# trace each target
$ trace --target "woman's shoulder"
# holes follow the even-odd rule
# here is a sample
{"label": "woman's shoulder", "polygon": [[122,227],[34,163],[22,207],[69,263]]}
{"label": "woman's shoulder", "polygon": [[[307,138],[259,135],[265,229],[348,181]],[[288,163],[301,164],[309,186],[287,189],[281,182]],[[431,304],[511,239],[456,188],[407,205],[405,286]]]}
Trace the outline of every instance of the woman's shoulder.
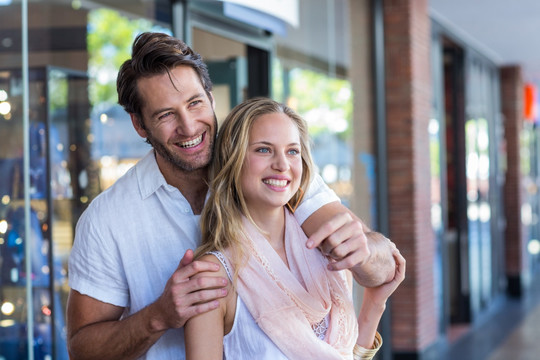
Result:
{"label": "woman's shoulder", "polygon": [[208,277],[208,276],[215,277],[225,277],[229,278],[228,273],[226,269],[226,263],[219,259],[218,256],[213,253],[208,253],[203,255],[195,261],[210,262],[219,265],[219,271],[205,271],[199,272],[193,276],[193,278]]}

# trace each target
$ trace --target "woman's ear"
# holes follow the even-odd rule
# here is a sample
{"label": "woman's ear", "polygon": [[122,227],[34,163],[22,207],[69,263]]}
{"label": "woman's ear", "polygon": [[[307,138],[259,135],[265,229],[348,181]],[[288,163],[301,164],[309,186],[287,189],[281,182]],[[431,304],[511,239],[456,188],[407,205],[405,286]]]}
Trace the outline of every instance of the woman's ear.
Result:
{"label": "woman's ear", "polygon": [[147,133],[145,129],[142,124],[142,120],[139,115],[131,113],[129,113],[133,126],[140,137],[145,138],[147,138]]}

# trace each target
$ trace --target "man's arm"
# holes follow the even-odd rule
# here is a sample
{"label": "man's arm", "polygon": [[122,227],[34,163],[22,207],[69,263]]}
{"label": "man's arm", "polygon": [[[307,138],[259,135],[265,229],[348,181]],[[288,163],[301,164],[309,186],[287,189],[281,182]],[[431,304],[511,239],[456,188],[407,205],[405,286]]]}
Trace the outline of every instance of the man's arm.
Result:
{"label": "man's arm", "polygon": [[329,267],[334,270],[350,269],[358,283],[365,287],[375,287],[388,282],[394,278],[396,264],[392,254],[395,246],[390,240],[378,233],[372,231],[354,214],[347,208],[338,202],[331,202],[320,208],[307,218],[302,225],[303,230],[309,238],[306,247],[311,248],[319,247],[323,253],[335,261]]}
{"label": "man's arm", "polygon": [[141,325],[147,323],[146,319],[151,311],[149,307],[123,320],[119,320],[123,312],[123,308],[108,304],[82,294],[74,290],[71,290],[68,301],[67,315],[68,321],[68,349],[71,358],[76,359],[97,358],[101,359],[136,358],[145,353],[159,338],[163,332],[157,331],[153,332],[146,326]]}
{"label": "man's arm", "polygon": [[217,299],[225,296],[228,292],[223,287],[228,283],[224,277],[200,277],[192,280],[191,277],[201,272],[219,270],[219,266],[210,262],[200,261],[193,261],[193,252],[188,249],[179,266],[167,283],[163,293],[156,301],[140,311],[124,319],[120,319],[124,308],[102,302],[73,290],[70,293],[67,310],[67,324],[68,348],[71,359],[134,359],[145,353],[161,336],[168,329],[182,327],[189,318],[216,308],[218,304]]}

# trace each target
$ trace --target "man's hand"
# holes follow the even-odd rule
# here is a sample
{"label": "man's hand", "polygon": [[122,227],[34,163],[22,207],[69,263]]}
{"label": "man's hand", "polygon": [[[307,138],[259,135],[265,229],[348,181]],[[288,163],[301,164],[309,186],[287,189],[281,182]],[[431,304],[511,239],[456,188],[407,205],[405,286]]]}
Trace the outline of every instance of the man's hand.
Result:
{"label": "man's hand", "polygon": [[330,259],[329,270],[335,270],[350,269],[356,281],[364,287],[375,287],[388,282],[395,278],[395,262],[392,254],[395,246],[390,240],[378,233],[370,231],[357,216],[339,202],[333,202],[324,206],[311,215],[301,226],[309,238],[305,246],[311,249],[317,247]]}
{"label": "man's hand", "polygon": [[350,214],[345,212],[336,215],[328,221],[322,224],[316,232],[309,237],[306,246],[311,249],[318,247],[324,255],[333,260],[327,267],[331,270],[336,270],[351,269],[356,265],[364,263],[370,257],[370,251],[368,247],[367,238],[364,232],[363,226],[360,221],[355,221]]}
{"label": "man's hand", "polygon": [[169,279],[162,294],[155,303],[157,308],[163,311],[152,324],[156,330],[183,327],[187,320],[196,315],[202,313],[215,309],[220,305],[217,299],[227,296],[227,291],[226,286],[228,282],[226,278],[218,277],[201,277],[194,279],[192,277],[201,272],[211,271],[214,272],[219,270],[219,266],[214,263],[206,261],[193,261],[194,254],[192,250],[188,250],[185,254],[176,270]]}
{"label": "man's hand", "polygon": [[385,305],[387,300],[394,292],[403,281],[405,278],[406,266],[406,262],[405,258],[401,255],[398,249],[394,246],[392,253],[395,261],[396,267],[395,275],[392,280],[388,282],[377,287],[370,288],[366,288],[364,295],[364,299],[367,301],[371,301],[376,304],[380,304]]}

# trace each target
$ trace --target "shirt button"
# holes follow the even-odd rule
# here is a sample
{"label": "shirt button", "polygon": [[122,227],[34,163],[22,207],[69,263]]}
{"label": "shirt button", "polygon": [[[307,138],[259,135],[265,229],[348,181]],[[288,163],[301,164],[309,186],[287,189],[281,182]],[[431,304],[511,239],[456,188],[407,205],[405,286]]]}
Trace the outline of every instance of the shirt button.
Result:
{"label": "shirt button", "polygon": [[187,213],[191,212],[190,211],[190,209],[188,208],[184,208],[184,212]]}

